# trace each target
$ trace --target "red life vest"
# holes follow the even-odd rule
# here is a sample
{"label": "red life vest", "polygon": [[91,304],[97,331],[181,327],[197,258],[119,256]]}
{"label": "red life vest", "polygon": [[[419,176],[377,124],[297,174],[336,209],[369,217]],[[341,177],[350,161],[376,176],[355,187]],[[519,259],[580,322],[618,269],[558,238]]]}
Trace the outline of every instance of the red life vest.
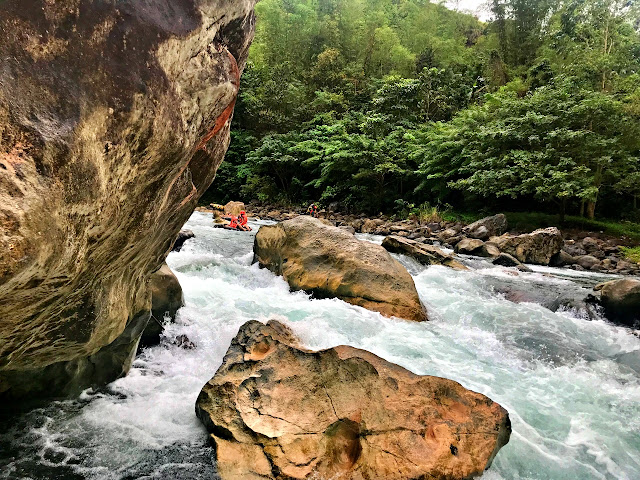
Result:
{"label": "red life vest", "polygon": [[244,226],[247,224],[248,220],[247,215],[243,213],[242,212],[238,218],[238,221],[240,225]]}
{"label": "red life vest", "polygon": [[237,217],[233,216],[231,216],[230,222],[228,226],[232,228],[237,228],[238,226],[237,219],[238,221]]}

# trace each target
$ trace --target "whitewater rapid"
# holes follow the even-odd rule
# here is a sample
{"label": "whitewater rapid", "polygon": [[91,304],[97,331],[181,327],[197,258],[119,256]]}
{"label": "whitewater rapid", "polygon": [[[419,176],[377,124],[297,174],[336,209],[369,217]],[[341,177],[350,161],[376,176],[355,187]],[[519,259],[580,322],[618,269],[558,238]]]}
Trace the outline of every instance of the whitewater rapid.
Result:
{"label": "whitewater rapid", "polygon": [[[282,279],[251,264],[253,235],[212,228],[210,216],[195,212],[186,226],[197,235],[178,253],[170,253],[167,262],[183,286],[186,302],[174,324],[168,325],[160,346],[147,349],[137,358],[129,375],[96,392],[86,391],[79,400],[56,403],[4,421],[0,427],[0,479],[216,479],[206,433],[194,415],[194,404],[201,387],[214,375],[233,336],[245,321],[276,318],[287,323],[308,347],[318,349],[345,344],[369,350],[416,373],[450,377],[470,389],[486,394],[509,410],[514,432],[508,445],[503,448],[482,480],[640,479],[640,339],[627,328],[614,325],[579,308],[564,307],[554,312],[536,303],[515,303],[503,292],[505,285],[542,296],[555,291],[583,298],[602,276],[565,271],[560,278],[547,275],[555,270],[539,268],[532,274],[517,274],[513,269],[495,268],[480,260],[467,260],[475,269],[465,273],[441,267],[425,268],[406,258],[397,256],[409,269],[432,320],[421,324],[389,318],[333,299],[314,300],[302,292],[292,293]],[[186,335],[196,348],[186,350],[174,342],[179,335]],[[362,236],[379,243],[379,238]]]}

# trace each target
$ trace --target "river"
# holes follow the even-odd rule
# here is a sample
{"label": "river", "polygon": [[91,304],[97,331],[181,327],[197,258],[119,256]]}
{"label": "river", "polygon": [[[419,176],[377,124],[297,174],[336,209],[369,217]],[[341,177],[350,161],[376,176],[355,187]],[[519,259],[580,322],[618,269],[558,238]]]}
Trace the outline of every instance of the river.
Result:
{"label": "river", "polygon": [[[186,225],[197,235],[178,253],[171,253],[166,261],[180,279],[186,302],[175,323],[168,326],[161,345],[146,350],[137,358],[129,375],[98,391],[86,391],[78,400],[58,402],[1,420],[0,425],[0,479],[216,479],[211,449],[206,444],[206,433],[194,415],[194,404],[201,387],[214,375],[233,336],[245,321],[276,318],[289,324],[306,346],[316,349],[345,344],[363,348],[416,373],[448,377],[495,400],[509,411],[514,431],[509,444],[502,449],[482,480],[640,479],[640,340],[631,330],[612,324],[576,305],[545,307],[554,297],[583,298],[591,286],[605,277],[600,275],[540,268],[532,273],[517,273],[511,269],[496,268],[481,260],[466,259],[473,271],[461,272],[437,266],[426,268],[406,258],[397,256],[409,269],[432,320],[423,324],[385,318],[378,314],[331,299],[316,300],[301,292],[292,293],[282,279],[251,264],[253,235],[212,228],[211,217],[196,211]],[[196,347],[188,350],[176,344],[177,336],[185,334]],[[381,238],[362,236],[378,243]]]}

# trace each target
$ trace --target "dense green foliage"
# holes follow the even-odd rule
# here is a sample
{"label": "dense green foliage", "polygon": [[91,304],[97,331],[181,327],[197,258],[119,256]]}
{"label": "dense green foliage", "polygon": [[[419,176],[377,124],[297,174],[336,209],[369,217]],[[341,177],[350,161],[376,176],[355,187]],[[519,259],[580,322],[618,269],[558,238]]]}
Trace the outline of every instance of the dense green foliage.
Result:
{"label": "dense green foliage", "polygon": [[209,197],[222,201],[236,197],[294,204],[313,201],[372,212],[406,210],[408,205],[449,205],[462,210],[543,210],[594,217],[595,213],[630,218],[638,215],[636,198],[640,193],[640,43],[638,15],[634,1],[602,0],[491,0],[493,20],[487,23],[424,0],[264,0],[257,5],[258,26],[235,115],[232,146]]}

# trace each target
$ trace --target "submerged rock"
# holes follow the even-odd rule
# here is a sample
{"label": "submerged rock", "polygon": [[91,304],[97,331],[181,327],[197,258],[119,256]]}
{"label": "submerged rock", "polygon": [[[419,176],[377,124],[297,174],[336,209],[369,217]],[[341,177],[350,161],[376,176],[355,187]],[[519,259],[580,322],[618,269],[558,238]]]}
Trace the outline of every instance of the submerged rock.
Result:
{"label": "submerged rock", "polygon": [[601,294],[600,300],[606,315],[611,320],[631,326],[636,326],[640,320],[640,280],[632,278],[625,278],[604,283],[596,286],[595,289],[600,290]]}
{"label": "submerged rock", "polygon": [[486,240],[494,236],[499,236],[506,232],[508,227],[507,219],[504,214],[497,214],[497,215],[486,217],[475,222],[467,226],[463,229],[463,233],[467,236],[474,239]]}
{"label": "submerged rock", "polygon": [[214,376],[203,388],[196,402],[196,413],[211,435],[214,444],[217,468],[222,480],[334,478],[344,480],[467,479],[481,475],[510,437],[511,427],[507,411],[485,396],[466,389],[456,382],[438,377],[419,376],[363,350],[342,346],[317,352],[302,350],[288,328],[272,320],[267,326],[253,320],[243,325],[229,348],[221,366]]}
{"label": "submerged rock", "polygon": [[[0,131],[0,282],[0,395],[28,394],[26,387],[56,395],[58,385],[95,385],[120,376],[137,344],[129,334],[142,331],[151,308],[149,278],[162,264],[179,231],[214,178],[229,143],[229,123],[254,28],[253,0],[159,0],[151,2],[69,2],[4,0],[0,12]],[[121,351],[112,357],[111,374],[97,372],[93,378],[88,361],[116,344]],[[38,387],[34,379],[55,373],[60,381]]]}
{"label": "submerged rock", "polygon": [[542,265],[549,265],[552,257],[560,252],[564,244],[564,241],[561,233],[555,226],[543,229],[538,229],[533,232],[516,236],[505,235],[498,237],[494,237],[490,240],[496,244],[500,251],[507,253],[513,256],[523,263],[528,263]]}
{"label": "submerged rock", "polygon": [[381,245],[387,250],[393,253],[403,254],[414,258],[421,263],[425,265],[443,265],[460,270],[466,270],[467,268],[451,256],[445,253],[440,249],[434,246],[417,242],[417,241],[395,236],[386,236]]}
{"label": "submerged rock", "polygon": [[327,225],[320,220],[307,216],[300,216],[272,226],[262,226],[256,235],[254,245],[254,262],[282,276],[294,290],[304,290],[320,298],[336,297],[345,301],[386,315],[419,321],[427,320],[427,316],[421,303],[412,278],[405,268],[382,247],[369,242],[359,240],[350,233],[339,228]]}

